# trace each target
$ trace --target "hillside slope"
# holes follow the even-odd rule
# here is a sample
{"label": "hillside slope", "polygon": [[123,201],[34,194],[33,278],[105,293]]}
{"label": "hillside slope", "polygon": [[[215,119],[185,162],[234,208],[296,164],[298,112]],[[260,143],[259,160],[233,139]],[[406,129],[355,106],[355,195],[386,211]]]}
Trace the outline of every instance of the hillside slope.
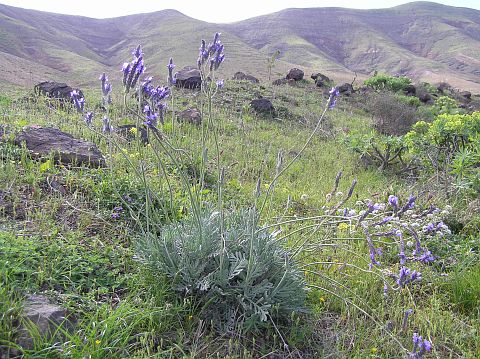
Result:
{"label": "hillside slope", "polygon": [[300,67],[308,73],[322,71],[338,80],[351,79],[355,71],[363,78],[376,70],[393,74],[404,74],[415,79],[433,82],[446,81],[459,88],[480,92],[480,11],[425,2],[416,2],[388,9],[374,10],[357,10],[336,8],[289,9],[231,24],[212,24],[190,18],[174,10],[167,10],[103,20],[41,12],[0,5],[0,81],[27,86],[42,79],[56,79],[70,81],[79,86],[92,85],[102,70],[113,74],[129,58],[131,49],[140,43],[144,46],[148,73],[162,77],[166,75],[165,65],[169,57],[173,57],[178,68],[195,63],[200,38],[208,39],[219,30],[226,47],[227,59],[222,75],[229,78],[235,71],[243,70],[265,79],[267,74],[266,60],[277,48],[282,53],[274,71],[282,74],[291,66]]}

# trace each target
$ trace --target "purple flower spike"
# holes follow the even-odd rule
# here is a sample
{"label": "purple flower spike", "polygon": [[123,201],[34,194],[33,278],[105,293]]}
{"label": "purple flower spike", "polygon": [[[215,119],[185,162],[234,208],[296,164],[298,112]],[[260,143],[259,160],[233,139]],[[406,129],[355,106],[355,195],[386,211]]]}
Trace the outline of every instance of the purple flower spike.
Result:
{"label": "purple flower spike", "polygon": [[216,83],[218,89],[222,89],[224,86],[224,81],[222,78],[220,81],[219,79]]}
{"label": "purple flower spike", "polygon": [[175,67],[174,63],[173,65],[173,60],[171,57],[167,66],[168,72],[168,81],[170,86],[174,85],[176,81],[173,75],[173,70]]}
{"label": "purple flower spike", "polygon": [[395,195],[390,195],[388,198],[388,202],[393,208],[395,212],[398,208],[398,204],[399,202],[398,197],[394,196]]}
{"label": "purple flower spike", "polygon": [[113,132],[113,128],[110,123],[110,119],[106,116],[104,116],[103,121],[102,132],[105,133],[109,133]]}
{"label": "purple flower spike", "polygon": [[424,356],[426,352],[430,352],[432,347],[431,342],[427,340],[422,338],[422,336],[419,336],[418,333],[414,333],[413,336],[413,350],[410,354],[410,358],[419,359],[423,359]]}
{"label": "purple flower spike", "polygon": [[80,91],[74,90],[70,92],[70,96],[77,111],[78,112],[83,113],[84,109],[85,100],[83,96]]}
{"label": "purple flower spike", "polygon": [[339,92],[338,88],[334,87],[332,87],[332,88],[329,92],[328,108],[331,109],[333,109],[336,105],[337,97],[339,96]]}
{"label": "purple flower spike", "polygon": [[139,59],[142,55],[141,45],[139,45],[132,51],[132,56],[133,54],[134,58]]}
{"label": "purple flower spike", "polygon": [[92,125],[93,117],[94,116],[92,112],[87,112],[84,117],[84,120],[87,125],[87,126],[91,126]]}
{"label": "purple flower spike", "polygon": [[402,288],[403,288],[408,284],[412,282],[417,281],[421,279],[421,273],[420,273],[416,271],[412,271],[406,267],[402,267],[400,270],[397,281],[397,284]]}

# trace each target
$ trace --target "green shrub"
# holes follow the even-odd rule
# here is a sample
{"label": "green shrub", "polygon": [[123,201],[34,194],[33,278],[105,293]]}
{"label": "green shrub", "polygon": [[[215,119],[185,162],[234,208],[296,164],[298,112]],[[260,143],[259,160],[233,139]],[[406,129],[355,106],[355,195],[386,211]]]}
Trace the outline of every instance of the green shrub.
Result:
{"label": "green shrub", "polygon": [[435,103],[432,109],[435,115],[446,114],[451,114],[451,115],[463,113],[463,109],[459,108],[458,105],[457,101],[447,96],[441,96],[435,100]]}
{"label": "green shrub", "polygon": [[419,98],[414,96],[408,96],[397,94],[396,97],[399,101],[409,106],[417,108],[421,106],[422,104]]}
{"label": "green shrub", "polygon": [[293,311],[300,310],[304,304],[305,296],[305,284],[300,273],[288,253],[269,232],[257,226],[257,216],[252,210],[229,214],[225,218],[217,212],[204,210],[200,218],[190,218],[179,224],[172,224],[164,227],[159,237],[149,235],[142,237],[137,244],[137,258],[147,266],[154,274],[166,277],[175,292],[182,298],[190,298],[201,310],[200,317],[212,323],[219,331],[231,331],[237,328],[252,329],[257,328],[270,319],[288,319]]}
{"label": "green shrub", "polygon": [[402,155],[406,149],[402,137],[394,136],[388,136],[376,133],[375,130],[367,134],[352,133],[347,135],[345,139],[346,145],[353,151],[359,153],[361,158],[378,166],[381,171],[398,163],[403,163]]}
{"label": "green shrub", "polygon": [[407,86],[411,84],[411,80],[409,78],[402,76],[397,77],[391,76],[384,74],[377,74],[364,81],[365,85],[373,88],[376,90],[380,90],[384,89],[389,90],[396,92],[404,90]]}
{"label": "green shrub", "polygon": [[444,114],[437,116],[435,120],[431,123],[421,121],[416,123],[410,132],[405,135],[405,142],[408,147],[410,152],[417,156],[426,168],[432,170],[449,174],[454,176],[456,180],[460,181],[460,187],[464,187],[473,188],[476,192],[479,187],[480,177],[480,170],[479,166],[480,160],[480,112],[475,112],[471,114],[457,115]]}

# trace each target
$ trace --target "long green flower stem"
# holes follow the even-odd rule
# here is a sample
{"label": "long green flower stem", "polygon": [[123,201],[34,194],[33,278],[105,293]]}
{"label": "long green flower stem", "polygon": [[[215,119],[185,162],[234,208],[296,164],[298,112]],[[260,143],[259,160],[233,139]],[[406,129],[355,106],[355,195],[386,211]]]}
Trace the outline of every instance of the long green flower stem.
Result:
{"label": "long green flower stem", "polygon": [[277,172],[277,173],[271,181],[262,204],[259,210],[259,214],[261,215],[268,199],[269,195],[270,195],[275,184],[278,178],[290,168],[297,160],[302,154],[311,142],[313,138],[319,129],[326,112],[327,112],[329,103],[327,103],[314,129],[311,133],[309,137],[301,149],[291,161],[283,168]]}

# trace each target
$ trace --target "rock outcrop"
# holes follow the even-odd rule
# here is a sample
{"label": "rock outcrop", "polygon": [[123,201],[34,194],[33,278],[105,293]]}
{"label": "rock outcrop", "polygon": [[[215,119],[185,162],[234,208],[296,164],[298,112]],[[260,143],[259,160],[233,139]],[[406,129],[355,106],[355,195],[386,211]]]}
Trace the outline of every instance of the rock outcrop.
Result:
{"label": "rock outcrop", "polygon": [[83,165],[95,167],[105,167],[105,158],[95,144],[91,142],[75,138],[70,134],[66,133],[54,128],[34,126],[29,126],[22,131],[14,138],[14,143],[19,146],[25,145],[32,155],[39,158],[46,158],[52,153],[55,161],[62,164],[75,165]]}

